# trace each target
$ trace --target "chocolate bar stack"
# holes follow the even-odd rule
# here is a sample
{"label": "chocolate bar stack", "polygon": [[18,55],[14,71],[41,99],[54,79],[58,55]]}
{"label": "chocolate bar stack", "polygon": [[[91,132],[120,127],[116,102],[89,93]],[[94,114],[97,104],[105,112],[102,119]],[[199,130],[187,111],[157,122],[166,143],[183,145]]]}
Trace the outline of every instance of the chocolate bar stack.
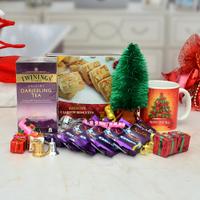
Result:
{"label": "chocolate bar stack", "polygon": [[181,132],[177,131],[173,131],[171,132],[159,134],[155,134],[154,139],[154,144],[153,153],[155,154],[163,157],[167,157],[175,154],[184,152],[188,151],[190,141],[190,137],[188,134]]}
{"label": "chocolate bar stack", "polygon": [[54,141],[56,141],[57,145],[65,147],[70,150],[74,151],[78,151],[86,153],[92,156],[98,153],[102,154],[109,157],[112,157],[121,152],[122,153],[132,156],[134,156],[139,153],[142,146],[150,142],[151,134],[155,132],[155,130],[150,128],[145,124],[141,122],[138,122],[132,125],[124,120],[120,120],[119,122],[101,121],[97,117],[94,121],[94,118],[89,120],[83,119],[73,119],[68,116],[63,116],[60,121],[60,129],[58,135],[48,135],[46,138],[47,141],[51,141],[51,137],[54,137]]}

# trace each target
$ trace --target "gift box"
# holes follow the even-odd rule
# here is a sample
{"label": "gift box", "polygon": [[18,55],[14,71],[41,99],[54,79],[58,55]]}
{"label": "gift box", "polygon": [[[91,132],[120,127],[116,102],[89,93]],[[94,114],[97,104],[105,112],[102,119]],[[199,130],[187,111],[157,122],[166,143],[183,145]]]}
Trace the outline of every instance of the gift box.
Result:
{"label": "gift box", "polygon": [[17,139],[26,141],[24,143],[24,149],[26,150],[28,146],[28,142],[29,138],[28,140],[28,135],[22,133],[18,133],[14,135],[13,139],[14,139],[18,140]]}
{"label": "gift box", "polygon": [[153,153],[160,156],[164,157],[168,157],[168,156],[187,151],[189,147],[190,137],[188,134],[182,132],[174,131],[175,132],[171,132],[159,134],[160,133],[155,134],[154,138],[154,142]]}
{"label": "gift box", "polygon": [[26,148],[26,140],[22,138],[14,138],[11,140],[10,147],[10,152],[12,153],[23,154],[25,152]]}
{"label": "gift box", "polygon": [[86,118],[88,119],[94,115],[104,118],[106,115],[105,111],[105,107],[108,105],[111,92],[111,83],[112,79],[111,76],[113,72],[116,62],[119,58],[119,55],[89,55],[76,55],[70,54],[66,55],[56,54],[49,54],[46,56],[53,57],[57,57],[58,86],[59,99],[58,100],[58,114],[60,119],[63,115],[67,115],[73,118]]}
{"label": "gift box", "polygon": [[190,136],[189,135],[185,133],[179,132],[180,139],[179,142],[179,146],[178,151],[179,153],[188,151],[190,142]]}
{"label": "gift box", "polygon": [[172,137],[168,136],[165,136],[160,134],[156,134],[154,137],[154,144],[153,153],[163,157],[167,157],[174,152],[174,147],[177,145],[174,145],[174,141]]}

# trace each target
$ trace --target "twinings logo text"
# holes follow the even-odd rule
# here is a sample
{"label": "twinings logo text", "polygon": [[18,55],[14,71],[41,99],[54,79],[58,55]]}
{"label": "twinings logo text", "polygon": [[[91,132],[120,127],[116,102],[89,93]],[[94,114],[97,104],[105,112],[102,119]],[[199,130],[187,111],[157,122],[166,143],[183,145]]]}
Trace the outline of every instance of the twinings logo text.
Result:
{"label": "twinings logo text", "polygon": [[17,74],[16,80],[18,83],[29,82],[29,83],[34,82],[56,82],[56,74]]}

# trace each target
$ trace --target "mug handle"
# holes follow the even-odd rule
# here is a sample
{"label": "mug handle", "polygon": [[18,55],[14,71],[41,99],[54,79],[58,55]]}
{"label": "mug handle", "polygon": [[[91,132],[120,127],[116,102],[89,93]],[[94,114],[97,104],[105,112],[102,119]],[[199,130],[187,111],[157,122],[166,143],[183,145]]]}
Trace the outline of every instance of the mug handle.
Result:
{"label": "mug handle", "polygon": [[179,88],[179,94],[182,93],[185,95],[186,101],[186,111],[182,116],[178,117],[178,121],[182,121],[186,119],[186,117],[187,119],[189,115],[191,110],[191,97],[188,91],[182,88]]}

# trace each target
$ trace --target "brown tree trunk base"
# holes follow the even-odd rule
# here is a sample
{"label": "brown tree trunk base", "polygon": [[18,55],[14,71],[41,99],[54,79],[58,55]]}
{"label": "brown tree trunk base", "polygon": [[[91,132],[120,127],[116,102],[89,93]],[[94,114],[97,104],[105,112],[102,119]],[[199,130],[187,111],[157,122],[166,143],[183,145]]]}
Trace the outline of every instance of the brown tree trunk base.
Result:
{"label": "brown tree trunk base", "polygon": [[121,118],[125,119],[127,121],[132,124],[136,122],[135,113],[137,111],[129,111],[125,110],[121,110],[117,112],[117,116],[116,114],[118,120]]}

